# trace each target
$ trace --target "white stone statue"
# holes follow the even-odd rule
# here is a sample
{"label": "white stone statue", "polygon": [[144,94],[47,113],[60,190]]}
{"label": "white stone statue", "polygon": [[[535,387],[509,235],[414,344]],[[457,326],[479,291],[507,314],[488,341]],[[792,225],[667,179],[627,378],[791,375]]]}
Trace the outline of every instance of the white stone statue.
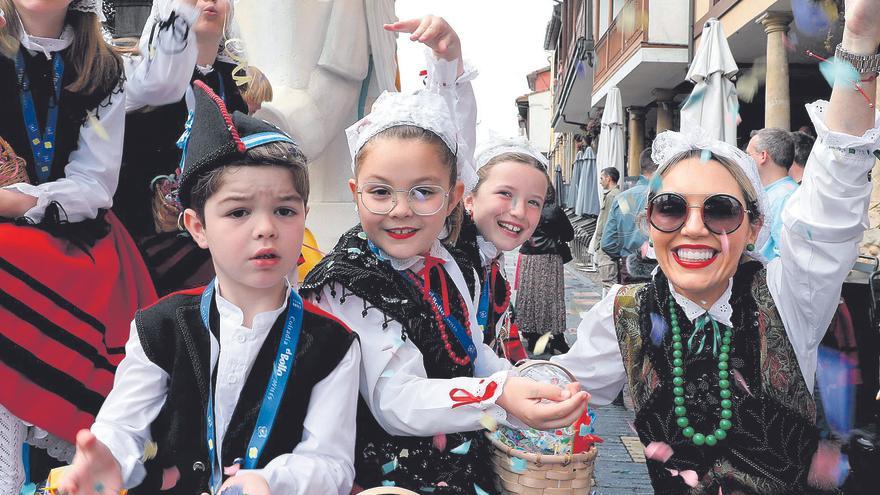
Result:
{"label": "white stone statue", "polygon": [[264,72],[273,86],[274,97],[272,103],[264,103],[257,116],[273,123],[289,133],[302,147],[310,162],[310,211],[307,225],[315,235],[322,250],[330,251],[342,233],[358,221],[347,182],[351,175],[349,154],[344,129],[369,110],[369,104],[383,91],[397,91],[396,34],[383,30],[383,24],[395,22],[394,0],[238,0],[235,17],[246,46],[248,62]]}

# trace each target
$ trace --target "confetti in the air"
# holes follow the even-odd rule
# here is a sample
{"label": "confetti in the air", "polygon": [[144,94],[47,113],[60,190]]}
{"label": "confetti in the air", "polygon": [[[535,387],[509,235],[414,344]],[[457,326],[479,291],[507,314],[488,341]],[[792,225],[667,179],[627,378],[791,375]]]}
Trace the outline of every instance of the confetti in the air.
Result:
{"label": "confetti in the air", "polygon": [[493,432],[497,429],[498,425],[497,421],[491,416],[487,414],[483,414],[480,419],[480,423],[485,429]]}
{"label": "confetti in the air", "polygon": [[652,342],[655,346],[659,346],[668,330],[668,326],[665,320],[661,315],[652,312],[650,316],[652,324],[652,328],[650,336]]}
{"label": "confetti in the air", "polygon": [[470,439],[460,445],[450,450],[450,453],[460,455],[464,455],[468,453],[470,449],[471,443]]}
{"label": "confetti in the air", "polygon": [[516,473],[521,473],[526,471],[527,465],[526,460],[516,457],[510,457],[511,470]]}
{"label": "confetti in the air", "polygon": [[538,355],[544,354],[547,346],[552,336],[553,335],[549,332],[541,336],[537,341],[533,350],[533,354]]}
{"label": "confetti in the air", "polygon": [[482,489],[479,485],[475,484],[473,484],[476,495],[489,495],[489,493]]}
{"label": "confetti in the air", "polygon": [[390,461],[382,465],[382,470],[383,474],[387,474],[395,470],[398,466],[398,462],[397,458],[395,458]]}

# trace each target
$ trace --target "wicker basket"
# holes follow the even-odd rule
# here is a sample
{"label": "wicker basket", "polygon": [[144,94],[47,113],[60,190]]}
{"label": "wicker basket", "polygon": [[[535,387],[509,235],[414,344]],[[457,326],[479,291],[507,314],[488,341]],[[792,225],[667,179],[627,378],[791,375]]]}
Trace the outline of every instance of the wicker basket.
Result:
{"label": "wicker basket", "polygon": [[8,142],[0,137],[0,187],[6,186],[19,183],[29,183],[29,179],[27,171],[27,165],[24,159],[18,156]]}
{"label": "wicker basket", "polygon": [[[586,494],[590,492],[595,459],[598,452],[595,444],[589,451],[578,454],[554,455],[535,454],[511,447],[495,439],[492,433],[487,432],[486,436],[493,445],[493,465],[496,475],[496,487],[502,494],[521,495],[571,495]],[[535,365],[547,365],[556,367],[563,371],[572,381],[577,380],[567,369],[557,364],[539,360],[522,362],[516,369],[521,373]],[[525,461],[525,470],[521,472],[513,471],[512,458],[518,458]]]}
{"label": "wicker basket", "polygon": [[[546,455],[529,453],[506,445],[493,438],[492,433],[485,433],[493,446],[493,465],[496,475],[496,487],[502,494],[519,495],[569,495],[588,494],[591,490],[594,462],[598,452],[594,445],[589,451],[580,454]],[[526,467],[524,471],[519,472],[513,471],[512,458],[524,459]]]}

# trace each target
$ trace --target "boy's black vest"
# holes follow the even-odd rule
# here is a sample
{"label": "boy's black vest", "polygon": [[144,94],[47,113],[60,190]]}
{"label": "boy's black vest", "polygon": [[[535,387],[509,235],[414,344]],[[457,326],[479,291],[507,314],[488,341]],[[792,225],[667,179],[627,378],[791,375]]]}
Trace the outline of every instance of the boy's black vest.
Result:
{"label": "boy's black vest", "polygon": [[[158,446],[158,456],[146,463],[147,477],[131,494],[154,494],[160,492],[163,470],[175,467],[180,471],[180,479],[174,488],[161,493],[188,495],[208,492],[210,465],[206,440],[206,410],[211,376],[209,335],[200,317],[201,288],[167,296],[151,307],[136,314],[139,339],[148,358],[169,374],[167,398],[158,416],[151,426],[152,437]],[[292,452],[302,437],[304,421],[313,387],[332,372],[348,351],[356,337],[342,324],[310,303],[304,302],[302,327],[294,364],[275,423],[258,463],[258,468],[262,468],[275,457]],[[287,312],[283,311],[276,321],[265,341],[246,380],[222,443],[222,466],[231,466],[236,458],[243,457],[254,428],[267,384],[271,375]],[[212,322],[217,321],[216,310],[212,304]]]}
{"label": "boy's black vest", "polygon": [[[395,321],[402,325],[402,339],[411,341],[420,351],[428,378],[445,379],[473,375],[473,364],[459,365],[448,356],[432,310],[423,300],[421,291],[384,261],[380,261],[371,251],[361,227],[356,226],[341,237],[335,248],[308,275],[301,289],[302,294],[320,298],[323,288],[330,287],[332,296],[344,302],[346,297],[354,295],[363,301],[363,316],[369,311],[381,311],[388,322]],[[432,437],[395,436],[388,433],[377,423],[362,397],[359,401],[357,441],[355,454],[356,484],[366,488],[378,486],[384,481],[415,491],[430,487],[433,494],[473,494],[475,483],[489,493],[494,493],[490,453],[482,431],[465,432],[446,435],[446,449],[442,452],[434,447]],[[473,298],[475,280],[473,268],[465,256],[455,249],[450,250],[467,282],[470,293],[461,296]],[[464,316],[458,306],[456,285],[444,270],[453,313],[460,321]],[[450,342],[457,357],[467,355],[450,331]],[[470,441],[470,449],[463,455],[451,454],[449,450]],[[431,287],[440,287],[440,282],[435,275]],[[389,470],[390,462],[396,467]]]}
{"label": "boy's black vest", "polygon": [[[72,92],[62,88],[60,99],[53,164],[48,182],[62,178],[71,153],[78,148],[81,127],[86,122],[88,111],[94,111],[99,117],[113,99],[122,97],[107,91],[86,95]],[[14,60],[0,55],[0,121],[0,136],[10,144],[18,155],[27,162],[27,169],[31,183],[37,184],[32,150],[24,121],[20,99],[21,89],[19,85]],[[45,126],[50,98],[54,98],[53,69],[53,62],[40,53],[32,55],[26,50],[22,50],[38,122],[41,128]],[[62,80],[63,88],[79,78],[74,66],[68,59],[70,49],[59,52],[66,65]],[[113,92],[121,92],[121,78],[120,84]]]}

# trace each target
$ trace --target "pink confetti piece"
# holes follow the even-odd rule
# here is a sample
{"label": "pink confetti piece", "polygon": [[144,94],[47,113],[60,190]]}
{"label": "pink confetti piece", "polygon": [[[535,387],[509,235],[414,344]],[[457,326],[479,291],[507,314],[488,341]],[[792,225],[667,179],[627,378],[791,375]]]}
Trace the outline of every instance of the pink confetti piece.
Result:
{"label": "pink confetti piece", "polygon": [[645,448],[645,457],[654,460],[664,463],[673,455],[673,449],[667,444],[663,442],[652,442],[647,446]]}
{"label": "pink confetti piece", "polygon": [[225,476],[235,476],[237,472],[241,469],[241,465],[237,463],[231,466],[224,467],[223,471]]}
{"label": "pink confetti piece", "polygon": [[177,467],[167,468],[163,470],[162,475],[162,479],[161,490],[164,491],[169,490],[176,486],[179,481],[181,476],[179,471]]}
{"label": "pink confetti piece", "polygon": [[727,234],[725,231],[720,237],[720,241],[722,249],[722,253],[725,257],[729,255],[730,251],[729,243],[729,239]]}
{"label": "pink confetti piece", "polygon": [[446,434],[440,433],[433,436],[432,443],[434,448],[443,453],[446,449],[447,443],[447,439]]}
{"label": "pink confetti piece", "polygon": [[747,383],[743,377],[738,370],[734,369],[733,368],[732,372],[734,379],[735,384],[744,392],[748,394],[749,396],[753,396]]}
{"label": "pink confetti piece", "polygon": [[682,477],[684,481],[688,486],[692,487],[696,487],[699,481],[698,475],[695,471],[691,470],[686,470],[680,472],[676,470],[666,468],[673,476],[678,476]]}

